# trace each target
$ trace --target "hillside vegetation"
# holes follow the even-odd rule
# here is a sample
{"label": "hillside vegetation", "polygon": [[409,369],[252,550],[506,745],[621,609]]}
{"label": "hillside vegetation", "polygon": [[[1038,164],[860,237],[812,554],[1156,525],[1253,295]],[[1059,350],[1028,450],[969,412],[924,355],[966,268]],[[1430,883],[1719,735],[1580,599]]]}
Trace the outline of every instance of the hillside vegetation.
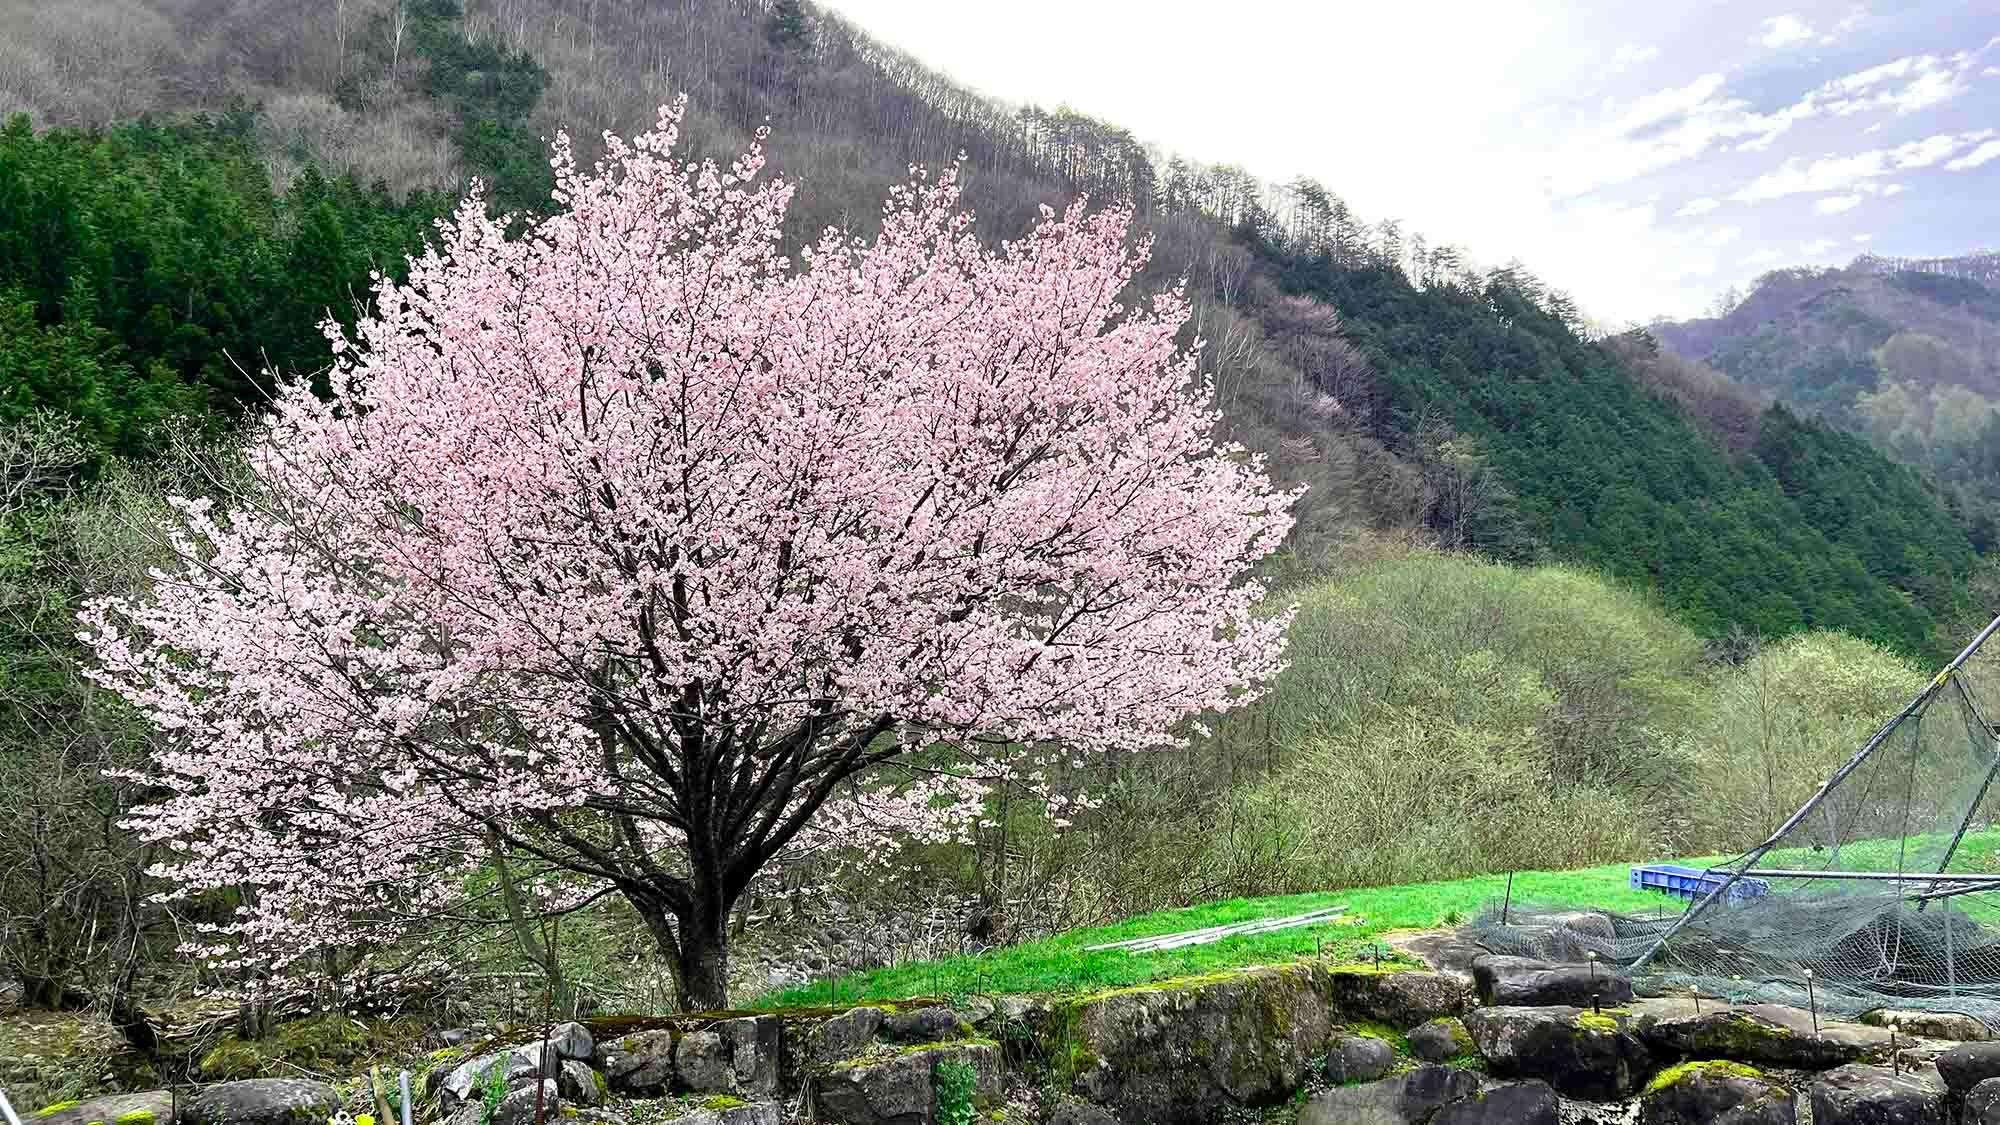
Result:
{"label": "hillside vegetation", "polygon": [[1652,326],[1661,341],[1680,355],[1712,364],[1747,388],[1871,439],[1883,451],[1934,476],[1953,498],[1980,550],[1989,551],[2000,541],[2000,386],[2000,255],[1977,255],[1919,263],[1865,256],[1844,269],[1788,269],[1766,274],[1721,316]]}

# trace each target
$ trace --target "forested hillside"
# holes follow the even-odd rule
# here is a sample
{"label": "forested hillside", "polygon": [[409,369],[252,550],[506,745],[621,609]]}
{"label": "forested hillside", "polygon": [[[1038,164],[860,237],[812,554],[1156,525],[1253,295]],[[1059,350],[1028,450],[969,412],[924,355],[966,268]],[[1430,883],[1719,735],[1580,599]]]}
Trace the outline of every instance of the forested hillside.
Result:
{"label": "forested hillside", "polygon": [[1686,358],[1708,362],[1750,389],[1871,439],[1877,447],[1935,477],[1951,495],[1982,552],[2000,544],[2000,345],[2000,255],[1986,253],[1922,261],[1863,256],[1844,269],[1789,269],[1767,273],[1717,317],[1652,326],[1662,343]]}
{"label": "forested hillside", "polygon": [[[393,269],[470,171],[489,179],[498,206],[530,206],[547,188],[536,135],[560,125],[630,130],[675,90],[691,93],[695,145],[730,146],[768,116],[776,162],[803,182],[789,228],[801,232],[856,213],[909,161],[966,156],[971,200],[990,236],[1018,231],[1036,206],[1084,192],[1134,200],[1159,242],[1154,281],[1190,273],[1235,434],[1276,459],[1281,479],[1313,484],[1287,565],[1307,574],[1356,540],[1416,527],[1478,550],[1590,562],[1656,591],[1706,633],[1839,626],[1913,650],[1932,646],[1935,614],[1950,606],[1972,556],[1933,497],[1860,446],[1786,419],[1784,465],[1734,463],[1672,407],[1639,390],[1617,355],[1592,342],[1569,297],[1542,291],[1522,268],[1482,273],[1456,248],[1429,245],[1390,220],[1370,226],[1318,184],[1264,185],[1235,169],[1160,157],[1117,128],[1064,111],[1012,108],[978,97],[828,15],[793,4],[707,2],[633,5],[411,2],[207,7],[176,0],[101,5],[102,31],[143,74],[137,94],[51,99],[77,77],[26,65],[11,71],[12,100],[52,122],[107,123],[144,110],[208,110],[203,119],[37,136],[19,119],[9,128],[0,176],[11,231],[0,235],[0,277],[17,320],[31,303],[45,359],[17,357],[9,410],[82,401],[102,439],[131,450],[148,420],[171,408],[254,404],[262,365],[301,371],[320,361],[319,314],[349,317],[372,268]],[[73,45],[77,21],[14,11],[15,51],[49,61]],[[397,147],[365,139],[364,121],[428,122]],[[226,50],[196,32],[255,20],[262,33]],[[1328,306],[1303,312],[1272,281]],[[436,155],[412,163],[412,143]]]}
{"label": "forested hillside", "polygon": [[1276,254],[1285,283],[1343,310],[1348,337],[1370,354],[1379,374],[1370,416],[1374,429],[1415,442],[1415,453],[1442,480],[1453,505],[1436,510],[1433,523],[1448,541],[1507,556],[1581,559],[1651,591],[1698,630],[1714,637],[1734,627],[1770,637],[1817,626],[1883,639],[1913,652],[1926,647],[1938,614],[1952,610],[1975,558],[1963,530],[1915,474],[1886,460],[1863,443],[1775,406],[1753,421],[1743,455],[1733,457],[1674,401],[1634,377],[1648,345],[1633,353],[1587,341],[1510,276],[1494,277],[1481,291],[1446,283],[1419,287],[1399,270],[1344,263],[1333,255]]}

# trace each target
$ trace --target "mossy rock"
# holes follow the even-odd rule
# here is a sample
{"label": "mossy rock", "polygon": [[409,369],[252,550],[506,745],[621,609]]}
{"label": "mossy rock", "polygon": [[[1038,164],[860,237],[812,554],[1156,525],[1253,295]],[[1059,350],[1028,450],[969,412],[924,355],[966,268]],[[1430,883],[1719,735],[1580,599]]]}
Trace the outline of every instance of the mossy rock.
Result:
{"label": "mossy rock", "polygon": [[328,1013],[282,1023],[265,1039],[246,1040],[232,1034],[218,1043],[199,1062],[202,1077],[211,1081],[237,1080],[297,1069],[320,1072],[343,1069],[368,1056],[378,1043],[378,1034],[387,1028],[371,1028],[342,1015]]}
{"label": "mossy rock", "polygon": [[1748,1065],[1728,1060],[1697,1060],[1674,1065],[1663,1070],[1649,1082],[1644,1092],[1652,1094],[1678,1083],[1700,1077],[1729,1077],[1763,1081],[1769,1080],[1764,1072]]}

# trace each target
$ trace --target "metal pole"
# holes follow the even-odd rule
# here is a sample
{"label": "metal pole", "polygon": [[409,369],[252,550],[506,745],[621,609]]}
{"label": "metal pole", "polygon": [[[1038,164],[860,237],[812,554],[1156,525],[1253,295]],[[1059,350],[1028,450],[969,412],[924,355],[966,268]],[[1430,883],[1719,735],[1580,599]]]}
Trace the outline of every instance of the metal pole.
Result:
{"label": "metal pole", "polygon": [[410,1088],[410,1071],[405,1069],[400,1072],[399,1082],[402,1125],[413,1125],[413,1115]]}
{"label": "metal pole", "polygon": [[[1955,958],[1952,945],[1951,911],[1948,905],[1944,911],[1943,920],[1944,926],[1948,995],[1956,996]],[[1920,901],[1919,911],[1927,904]]]}
{"label": "metal pole", "polygon": [[1913,714],[1943,686],[1952,672],[1974,653],[2000,626],[2000,616],[1996,616],[1905,708],[1883,725],[1853,757],[1826,780],[1810,798],[1761,844],[1743,857],[1734,871],[1698,901],[1658,938],[1653,945],[1632,964],[1631,970],[1636,971],[1649,963],[1676,933],[1705,911],[1788,833],[1817,807],[1848,776],[1873,754],[1892,732]]}
{"label": "metal pole", "polygon": [[0,1113],[4,1113],[5,1120],[8,1125],[21,1125],[21,1121],[14,1108],[8,1099],[4,1090],[0,1090]]}

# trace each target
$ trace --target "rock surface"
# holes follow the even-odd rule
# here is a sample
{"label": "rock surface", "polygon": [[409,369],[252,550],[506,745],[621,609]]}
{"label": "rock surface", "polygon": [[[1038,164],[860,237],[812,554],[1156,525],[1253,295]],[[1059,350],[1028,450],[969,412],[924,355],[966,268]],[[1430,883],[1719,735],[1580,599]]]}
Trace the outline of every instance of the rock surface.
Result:
{"label": "rock surface", "polygon": [[1547,1007],[1492,1007],[1475,1009],[1464,1018],[1469,1034],[1495,1074],[1542,1079],[1567,1096],[1597,1100],[1618,1100],[1631,1096],[1643,1083],[1653,1069],[1652,1055],[1631,1029],[1631,1017],[1624,1013],[1595,1013],[1574,1007],[1551,1006]]}
{"label": "rock surface", "polygon": [[1501,1085],[1468,1098],[1445,1105],[1430,1119],[1429,1125],[1559,1125],[1560,1103],[1554,1090],[1546,1083],[1536,1080]]}
{"label": "rock surface", "polygon": [[1326,1091],[1311,1097],[1299,1111],[1297,1125],[1410,1125],[1431,1120],[1439,1108],[1476,1094],[1479,1084],[1477,1075],[1461,1069],[1428,1065],[1392,1078]]}
{"label": "rock surface", "polygon": [[1954,1093],[1964,1094],[1983,1081],[2000,1077],[2000,1043],[1991,1042],[1961,1044],[1937,1054],[1935,1064],[1942,1079]]}
{"label": "rock surface", "polygon": [[1924,1072],[1895,1074],[1888,1068],[1856,1064],[1832,1070],[1812,1082],[1808,1092],[1814,1125],[1946,1125],[1943,1083],[1928,1080]]}
{"label": "rock surface", "polygon": [[1994,1039],[1992,1031],[1978,1018],[1958,1012],[1909,1011],[1892,1009],[1878,1009],[1860,1016],[1860,1023],[1878,1027],[1894,1027],[1903,1037],[1917,1037],[1964,1042],[1982,1042]]}
{"label": "rock surface", "polygon": [[1589,1008],[1595,1003],[1601,1007],[1617,1006],[1633,999],[1631,980],[1602,966],[1594,968],[1587,964],[1559,964],[1518,957],[1491,955],[1475,959],[1471,968],[1480,1001],[1488,1006],[1534,1006],[1563,1005]]}
{"label": "rock surface", "polygon": [[1360,967],[1330,969],[1327,978],[1329,1000],[1341,1013],[1351,1018],[1380,1021],[1402,1031],[1436,1018],[1461,1014],[1469,1005],[1470,997],[1463,978],[1449,973],[1409,970],[1382,970]]}
{"label": "rock surface", "polygon": [[1698,1015],[1689,1002],[1676,999],[1643,1001],[1630,1005],[1637,1032],[1650,1049],[1664,1056],[1697,1059],[1725,1059],[1763,1066],[1829,1068],[1871,1057],[1887,1057],[1891,1034],[1884,1029],[1826,1020],[1815,1030],[1810,1012],[1782,1005],[1704,1006]]}
{"label": "rock surface", "polygon": [[878,1033],[886,1015],[882,1009],[873,1007],[857,1007],[795,1032],[788,1029],[786,1033],[793,1045],[792,1052],[801,1062],[809,1066],[824,1066],[859,1055]]}
{"label": "rock surface", "polygon": [[187,1102],[177,1102],[170,1090],[156,1090],[144,1092],[109,1096],[92,1099],[52,1112],[27,1112],[25,1119],[28,1125],[176,1125],[176,1109],[186,1111]]}
{"label": "rock surface", "polygon": [[1981,1081],[1964,1094],[1961,1120],[1964,1125],[2000,1125],[2000,1077]]}
{"label": "rock surface", "polygon": [[1350,1083],[1376,1080],[1386,1074],[1394,1063],[1394,1053],[1388,1042],[1368,1036],[1355,1035],[1341,1038],[1329,1051],[1326,1072],[1328,1080],[1337,1083]]}
{"label": "rock surface", "polygon": [[544,1052],[539,1042],[481,1055],[462,1063],[445,1073],[436,1091],[442,1107],[448,1113],[467,1101],[478,1101],[482,1090],[497,1070],[502,1076],[501,1081],[510,1090],[537,1077],[554,1078],[560,1073],[561,1056],[553,1046]]}
{"label": "rock surface", "polygon": [[185,1109],[181,1119],[189,1125],[324,1125],[341,1103],[335,1091],[324,1083],[300,1079],[263,1078],[220,1083],[204,1088]]}
{"label": "rock surface", "polygon": [[633,1033],[597,1045],[594,1060],[597,1069],[604,1074],[612,1092],[630,1095],[657,1094],[669,1088],[673,1082],[675,1033],[667,1028]]}
{"label": "rock surface", "polygon": [[714,1029],[725,1044],[737,1091],[751,1094],[770,1095],[779,1091],[782,1028],[780,1019],[769,1017],[742,1017],[718,1022]]}
{"label": "rock surface", "polygon": [[1639,1125],[1796,1125],[1796,1098],[1790,1090],[1754,1069],[1737,1063],[1704,1060],[1670,1069],[1649,1085],[1640,1103]]}
{"label": "rock surface", "polygon": [[997,1047],[989,1043],[963,1041],[885,1054],[878,1061],[861,1061],[820,1074],[811,1094],[816,1117],[846,1125],[933,1125],[935,1118],[935,1069],[940,1063],[955,1059],[969,1062],[978,1073],[978,1093],[988,1098],[999,1094],[1001,1059]]}
{"label": "rock surface", "polygon": [[1430,1021],[1409,1031],[1406,1035],[1411,1053],[1422,1061],[1443,1062],[1472,1052],[1476,1049],[1462,1020],[1453,1016]]}
{"label": "rock surface", "polygon": [[1043,1044],[1050,1057],[1075,1061],[1071,1091],[1109,1108],[1123,1120],[1161,1125],[1177,1122],[1207,1122],[1229,1107],[1272,1104],[1292,1095],[1302,1084],[1312,1060],[1324,1052],[1334,1019],[1326,999],[1326,970],[1303,964],[1249,971],[1202,983],[1126,989],[1066,1003],[1051,1020],[1063,1032]]}
{"label": "rock surface", "polygon": [[932,1006],[894,1013],[887,1016],[882,1023],[880,1034],[885,1038],[901,1043],[930,1043],[964,1037],[965,1030],[958,1016],[951,1008],[943,1006]]}
{"label": "rock surface", "polygon": [[567,1022],[553,1028],[546,1039],[555,1049],[560,1059],[586,1061],[592,1058],[594,1051],[594,1041],[589,1031],[581,1023]]}
{"label": "rock surface", "polygon": [[543,1122],[558,1120],[562,1105],[556,1081],[545,1078],[537,1082],[531,1078],[528,1084],[513,1089],[502,1098],[489,1119],[483,1102],[477,1099],[466,1102],[448,1118],[447,1125],[534,1125],[539,1107]]}
{"label": "rock surface", "polygon": [[1045,1125],[1123,1125],[1105,1109],[1079,1099],[1065,1098],[1051,1111]]}
{"label": "rock surface", "polygon": [[561,1097],[567,1102],[584,1106],[596,1106],[602,1101],[604,1092],[599,1085],[601,1080],[598,1074],[588,1063],[573,1059],[566,1059],[561,1062],[557,1083]]}

